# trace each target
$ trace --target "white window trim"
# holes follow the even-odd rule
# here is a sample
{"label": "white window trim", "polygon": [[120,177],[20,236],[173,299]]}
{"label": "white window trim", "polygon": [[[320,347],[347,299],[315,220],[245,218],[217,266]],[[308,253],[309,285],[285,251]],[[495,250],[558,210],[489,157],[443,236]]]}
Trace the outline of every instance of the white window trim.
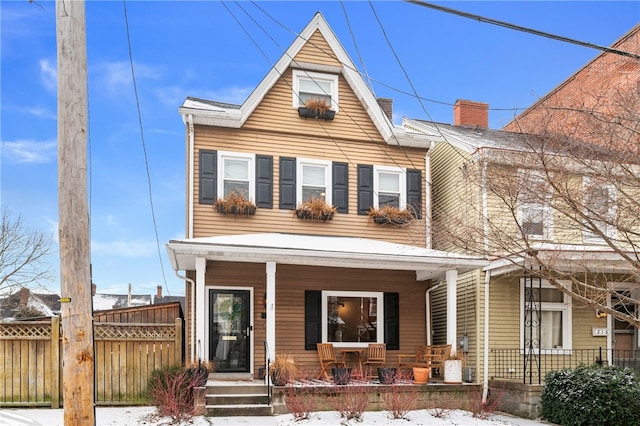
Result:
{"label": "white window trim", "polygon": [[[301,106],[299,95],[298,97],[300,83],[300,79],[308,79],[322,81],[328,81],[331,85],[331,93],[325,94],[331,96],[331,109],[338,113],[339,98],[338,100],[338,75],[313,72],[301,70],[293,70],[293,84],[292,107],[296,109]],[[319,95],[321,93],[319,89],[318,91]]]}
{"label": "white window trim", "polygon": [[[630,291],[633,297],[637,300],[640,298],[640,283],[636,282],[630,282],[626,283],[614,282],[607,282],[607,287],[616,291]],[[611,315],[607,315],[607,326],[610,331],[609,339],[614,338],[614,325],[615,319]],[[640,348],[640,328],[635,327],[634,331],[635,335],[634,337],[636,348]],[[607,297],[607,305],[609,308],[613,308],[612,304],[611,293],[609,293]],[[608,342],[609,347],[611,347],[612,342]],[[640,304],[639,302],[637,309],[640,309]]]}
{"label": "white window trim", "polygon": [[374,166],[374,208],[379,208],[379,175],[381,172],[399,174],[399,189],[400,193],[399,206],[400,210],[406,209],[406,204],[407,200],[406,191],[407,193],[406,184],[407,179],[406,176],[406,169],[401,167],[381,166]]}
{"label": "white window trim", "polygon": [[[552,198],[552,189],[549,187],[549,191],[543,198],[541,197],[540,202],[529,203],[518,201],[517,206],[517,213],[518,221],[522,226],[524,218],[525,210],[531,207],[542,207],[543,211],[543,228],[542,235],[530,234],[525,235],[527,238],[535,240],[551,240],[553,237],[553,231],[554,221],[553,210],[551,206]],[[524,169],[518,169],[518,177],[525,173],[530,173],[542,176],[544,172]],[[542,179],[546,179],[543,176]]]}
{"label": "white window trim", "polygon": [[[561,354],[571,354],[572,348],[572,298],[568,295],[562,292],[563,298],[563,303],[542,302],[541,311],[559,311],[563,313],[563,322],[562,327],[563,339],[561,348],[544,349],[540,349],[542,354],[558,355]],[[525,334],[524,330],[525,320],[525,278],[520,278],[520,343],[521,353],[524,353],[524,346]],[[542,280],[542,288],[558,289],[553,285],[546,280]],[[572,283],[563,281],[559,283],[566,288],[570,287]]]}
{"label": "white window trim", "polygon": [[[607,213],[608,218],[611,220],[615,219],[617,212],[617,207],[616,203],[617,195],[617,191],[615,185],[608,183],[601,183],[600,185],[607,188],[610,196],[610,200],[609,210]],[[603,243],[603,239],[600,237],[585,229],[583,232],[583,237],[584,243]],[[617,231],[615,227],[607,224],[602,224],[608,228],[603,230],[605,234],[610,238],[616,238]],[[587,189],[593,185],[592,182],[596,180],[589,176],[583,176],[583,194],[586,194]]]}
{"label": "white window trim", "polygon": [[224,159],[236,159],[249,160],[248,170],[249,182],[249,195],[250,201],[255,201],[255,154],[240,153],[225,151],[218,151],[217,156],[218,169],[217,174],[217,189],[218,199],[222,199],[224,196]]}
{"label": "white window trim", "polygon": [[331,161],[301,158],[297,158],[296,171],[296,198],[298,203],[302,202],[303,170],[303,165],[320,166],[325,167],[325,200],[328,205],[332,205],[332,176],[331,169],[332,165]]}
{"label": "white window trim", "polygon": [[[376,343],[384,343],[384,292],[370,292],[348,291],[322,291],[321,304],[322,318],[322,343],[328,343],[328,336],[327,299],[332,296],[347,297],[354,297],[377,298],[377,312]],[[370,342],[330,342],[336,347],[363,348],[367,348]]]}

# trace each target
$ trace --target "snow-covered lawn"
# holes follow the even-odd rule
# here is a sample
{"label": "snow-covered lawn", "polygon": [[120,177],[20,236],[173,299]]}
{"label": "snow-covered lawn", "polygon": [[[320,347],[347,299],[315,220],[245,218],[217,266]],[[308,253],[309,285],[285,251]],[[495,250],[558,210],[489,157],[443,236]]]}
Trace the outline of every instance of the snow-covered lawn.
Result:
{"label": "snow-covered lawn", "polygon": [[[285,426],[292,425],[301,426],[376,425],[408,426],[421,425],[437,426],[468,425],[494,426],[515,425],[529,426],[542,425],[548,425],[549,423],[518,418],[500,414],[495,414],[486,420],[477,419],[472,417],[471,413],[461,410],[452,410],[446,416],[439,418],[430,414],[429,410],[415,410],[407,415],[409,421],[401,419],[397,420],[390,419],[387,412],[365,412],[362,417],[362,422],[341,420],[337,412],[332,411],[314,413],[312,419],[295,422],[290,414],[268,417],[193,417],[191,422],[179,425],[207,426],[211,425],[276,426]],[[171,419],[155,417],[156,408],[148,407],[96,407],[96,426],[116,425],[120,426],[139,425],[159,426],[164,425],[172,425]],[[63,409],[1,409],[0,414],[0,426],[63,426]]]}

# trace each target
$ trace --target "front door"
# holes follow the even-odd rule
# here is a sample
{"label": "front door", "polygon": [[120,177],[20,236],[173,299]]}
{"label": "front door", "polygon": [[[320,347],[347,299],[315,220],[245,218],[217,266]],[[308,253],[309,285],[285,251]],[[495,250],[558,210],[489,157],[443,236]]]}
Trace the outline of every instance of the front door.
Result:
{"label": "front door", "polygon": [[251,299],[249,290],[221,289],[211,289],[209,295],[209,309],[210,315],[209,338],[209,357],[214,364],[216,373],[237,372],[249,372],[251,347],[250,342],[251,327],[250,320]]}

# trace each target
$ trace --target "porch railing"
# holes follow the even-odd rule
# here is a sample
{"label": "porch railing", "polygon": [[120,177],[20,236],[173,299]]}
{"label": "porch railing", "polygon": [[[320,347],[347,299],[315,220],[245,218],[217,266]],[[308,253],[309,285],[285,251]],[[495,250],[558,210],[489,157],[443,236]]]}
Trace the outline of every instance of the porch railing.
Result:
{"label": "porch railing", "polygon": [[[571,350],[559,349],[549,349],[533,355],[529,353],[525,358],[525,350],[520,348],[510,349],[490,349],[489,377],[501,379],[521,380],[526,384],[540,384],[544,381],[544,377],[548,372],[575,368],[581,365],[589,365],[593,364],[606,365],[610,364],[635,370],[636,375],[640,376],[640,350],[616,350],[599,347],[592,349],[575,349]],[[537,357],[534,363],[528,358],[532,356]]]}

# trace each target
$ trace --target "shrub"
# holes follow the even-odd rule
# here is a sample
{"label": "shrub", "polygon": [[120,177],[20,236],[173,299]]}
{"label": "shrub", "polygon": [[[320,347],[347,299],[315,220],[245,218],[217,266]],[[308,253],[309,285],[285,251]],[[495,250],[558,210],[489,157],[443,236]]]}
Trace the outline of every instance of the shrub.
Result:
{"label": "shrub", "polygon": [[483,420],[489,419],[493,413],[497,410],[501,403],[505,393],[505,389],[501,387],[495,387],[489,391],[488,397],[486,401],[483,401],[483,388],[478,387],[468,394],[467,405],[468,409],[472,414],[473,417]]}
{"label": "shrub", "polygon": [[382,398],[386,412],[387,410],[390,417],[394,419],[407,419],[407,414],[415,409],[418,396],[418,386],[413,385],[411,375],[399,369],[397,369],[394,382],[385,389],[387,391],[382,393]]}
{"label": "shrub", "polygon": [[348,420],[362,421],[362,416],[365,410],[369,400],[369,395],[371,391],[369,387],[355,383],[345,385],[337,385],[332,387],[329,398],[330,405],[339,413],[341,418]]}
{"label": "shrub", "polygon": [[193,389],[197,379],[187,370],[180,366],[174,366],[170,367],[165,367],[152,371],[148,384],[148,392],[153,403],[157,408],[159,415],[169,417],[175,422],[180,422],[189,420],[193,416],[194,400]]}
{"label": "shrub", "polygon": [[[285,404],[288,410],[293,415],[295,422],[312,418],[313,412],[317,411],[318,405],[318,400],[315,393],[315,387],[303,384],[298,385],[288,384],[282,390]],[[298,377],[304,382],[307,380],[302,377]]]}
{"label": "shrub", "polygon": [[573,370],[564,370],[548,373],[545,378],[545,384],[541,396],[541,414],[543,418],[557,424],[566,425],[596,425],[613,424],[623,426],[638,425],[638,413],[640,413],[640,383],[631,370],[612,366],[602,367],[595,366],[580,366]]}

